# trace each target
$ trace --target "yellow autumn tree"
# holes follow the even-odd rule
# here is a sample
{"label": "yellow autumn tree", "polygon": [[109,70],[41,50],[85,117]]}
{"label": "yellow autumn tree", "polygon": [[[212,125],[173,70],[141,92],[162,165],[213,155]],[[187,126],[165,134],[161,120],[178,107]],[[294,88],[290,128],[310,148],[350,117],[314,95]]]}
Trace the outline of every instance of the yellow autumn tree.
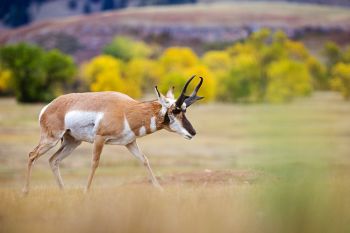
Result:
{"label": "yellow autumn tree", "polygon": [[331,87],[335,90],[340,91],[344,98],[348,100],[350,99],[350,64],[342,63],[337,63],[333,68],[331,72],[332,77],[331,82]]}
{"label": "yellow autumn tree", "polygon": [[7,69],[0,69],[0,93],[5,93],[9,91],[10,91],[11,87],[11,71]]}
{"label": "yellow autumn tree", "polygon": [[117,91],[125,93],[133,97],[138,97],[141,95],[141,91],[140,84],[138,80],[129,78],[124,75],[124,68],[125,66],[122,61],[111,56],[107,55],[101,55],[94,58],[88,63],[83,65],[82,70],[82,75],[84,79],[89,85],[91,91]]}
{"label": "yellow autumn tree", "polygon": [[129,80],[133,80],[141,87],[143,91],[147,90],[149,91],[153,91],[153,86],[157,84],[164,73],[164,68],[160,65],[154,60],[142,58],[137,58],[130,60],[127,64],[125,70],[125,75]]}
{"label": "yellow autumn tree", "polygon": [[114,73],[118,76],[120,77],[121,75],[122,65],[123,65],[121,61],[109,55],[99,55],[91,60],[90,62],[83,64],[82,69],[82,75],[85,80],[86,81],[90,84],[96,81],[98,75],[105,72],[110,72]]}
{"label": "yellow autumn tree", "polygon": [[232,61],[230,57],[228,52],[224,51],[208,51],[203,55],[202,59],[202,63],[206,66],[218,76],[221,76],[228,71],[232,64]]}
{"label": "yellow autumn tree", "polygon": [[[159,59],[158,65],[163,67],[163,74],[160,80],[159,87],[162,92],[166,92],[170,86],[175,86],[175,95],[178,96],[186,82],[192,75],[202,76],[204,79],[204,83],[197,95],[201,95],[205,97],[205,101],[210,101],[216,98],[216,81],[213,72],[211,72],[209,68],[203,64],[201,64],[197,56],[190,48],[184,47],[173,47],[164,51],[164,52]],[[191,84],[188,89],[188,93],[194,88],[196,84],[194,80]]]}
{"label": "yellow autumn tree", "polygon": [[276,103],[290,101],[296,96],[304,96],[310,94],[312,90],[312,81],[311,76],[308,69],[306,65],[300,62],[285,59],[274,62],[267,68],[267,77],[268,81],[266,93],[265,97],[268,102],[272,102]]}
{"label": "yellow autumn tree", "polygon": [[98,74],[95,81],[91,83],[90,87],[91,91],[119,91],[123,92],[125,88],[125,84],[120,76],[117,76],[114,72],[110,72],[106,71]]}
{"label": "yellow autumn tree", "polygon": [[329,89],[329,79],[327,74],[327,70],[325,66],[313,56],[309,56],[306,60],[306,64],[312,76],[313,80],[313,86],[316,88],[314,89],[324,90]]}
{"label": "yellow autumn tree", "polygon": [[[200,89],[198,93],[199,96],[203,96],[206,98],[202,100],[205,102],[210,101],[211,101],[215,99],[217,92],[217,84],[216,79],[213,72],[211,72],[209,68],[204,65],[198,65],[191,67],[187,70],[186,69],[186,74],[194,74],[198,76],[196,77],[203,77],[204,79],[204,83]],[[197,83],[193,81],[190,86],[189,90],[193,90],[193,89]]]}
{"label": "yellow autumn tree", "polygon": [[[204,77],[204,83],[200,89],[198,93],[199,96],[204,96],[203,102],[206,102],[214,100],[216,96],[216,81],[212,73],[206,66],[202,65],[198,65],[182,70],[170,72],[164,75],[161,80],[159,87],[164,94],[170,87],[175,86],[174,93],[176,97],[181,93],[182,89],[187,81],[191,77],[187,74],[195,75],[198,77]],[[197,78],[192,81],[187,90],[188,96],[193,90],[200,80]]]}
{"label": "yellow autumn tree", "polygon": [[160,64],[164,67],[165,71],[169,72],[191,67],[197,64],[198,64],[198,58],[196,54],[189,48],[185,47],[171,47],[164,51],[159,60]]}

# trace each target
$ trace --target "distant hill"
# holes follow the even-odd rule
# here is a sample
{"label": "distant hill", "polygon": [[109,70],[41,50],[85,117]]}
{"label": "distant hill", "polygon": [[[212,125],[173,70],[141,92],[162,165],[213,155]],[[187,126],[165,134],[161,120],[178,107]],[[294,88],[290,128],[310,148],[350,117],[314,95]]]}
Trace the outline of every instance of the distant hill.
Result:
{"label": "distant hill", "polygon": [[[134,7],[164,5],[187,4],[198,3],[238,2],[259,2],[259,0],[15,0],[17,1],[9,0],[2,0],[0,10],[0,28],[1,30],[1,25],[9,27],[16,27],[38,21],[42,20],[62,18],[71,16],[75,16],[125,8],[130,7]],[[289,2],[304,3],[319,4],[335,6],[343,6],[350,7],[350,0],[263,0],[267,2]]]}
{"label": "distant hill", "polygon": [[[59,20],[43,20],[15,30],[8,30],[0,32],[0,44],[22,41],[33,42],[47,48],[58,48],[73,55],[79,63],[100,53],[103,46],[112,40],[115,35],[120,34],[129,35],[150,42],[156,42],[165,47],[171,45],[187,45],[199,50],[209,46],[215,47],[221,44],[239,40],[246,38],[250,33],[263,27],[268,27],[274,29],[282,29],[291,37],[308,37],[315,35],[317,39],[325,37],[337,40],[343,43],[350,43],[350,9],[344,8],[304,4],[273,2],[238,2],[234,3],[208,4],[183,5],[174,7],[166,6],[158,7],[128,8],[124,10],[97,13],[86,16],[67,17]],[[311,47],[316,43],[313,39]]]}

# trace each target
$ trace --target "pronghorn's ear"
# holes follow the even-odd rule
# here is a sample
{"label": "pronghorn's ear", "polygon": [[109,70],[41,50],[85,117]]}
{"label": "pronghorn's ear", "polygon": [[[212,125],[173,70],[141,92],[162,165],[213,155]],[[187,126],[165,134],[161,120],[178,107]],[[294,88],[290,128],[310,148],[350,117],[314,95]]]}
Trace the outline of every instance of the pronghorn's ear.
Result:
{"label": "pronghorn's ear", "polygon": [[166,97],[171,99],[175,99],[174,94],[174,87],[173,85],[170,89],[169,87],[168,93],[167,91]]}
{"label": "pronghorn's ear", "polygon": [[161,94],[158,89],[156,85],[155,87],[155,91],[158,99],[160,103],[163,107],[167,107],[166,100],[164,96],[164,95]]}

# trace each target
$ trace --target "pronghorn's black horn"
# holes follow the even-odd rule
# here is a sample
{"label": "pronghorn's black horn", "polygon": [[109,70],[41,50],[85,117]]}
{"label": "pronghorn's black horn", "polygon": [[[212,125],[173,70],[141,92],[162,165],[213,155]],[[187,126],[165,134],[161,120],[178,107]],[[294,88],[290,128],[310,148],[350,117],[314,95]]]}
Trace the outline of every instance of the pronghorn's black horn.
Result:
{"label": "pronghorn's black horn", "polygon": [[201,77],[200,76],[200,81],[190,96],[185,99],[184,101],[186,105],[186,107],[188,107],[195,102],[204,98],[204,97],[197,96],[197,93],[203,82],[203,78]]}
{"label": "pronghorn's black horn", "polygon": [[176,102],[176,106],[179,108],[181,108],[182,105],[186,98],[187,98],[189,97],[185,95],[187,88],[189,84],[193,79],[195,76],[194,74],[186,83],[181,93]]}

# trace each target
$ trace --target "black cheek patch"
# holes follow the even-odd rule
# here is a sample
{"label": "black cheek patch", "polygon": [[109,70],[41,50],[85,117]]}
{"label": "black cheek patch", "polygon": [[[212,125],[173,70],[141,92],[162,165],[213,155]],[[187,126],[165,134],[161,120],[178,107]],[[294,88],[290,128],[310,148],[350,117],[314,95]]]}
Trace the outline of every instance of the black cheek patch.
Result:
{"label": "black cheek patch", "polygon": [[185,116],[186,115],[183,115],[182,122],[183,126],[192,136],[196,135],[196,132],[191,124]]}
{"label": "black cheek patch", "polygon": [[164,119],[163,124],[168,125],[170,123],[170,119],[168,113],[166,113],[164,117]]}
{"label": "black cheek patch", "polygon": [[176,115],[180,113],[181,111],[181,109],[179,108],[174,108],[176,109],[172,110],[172,113]]}

